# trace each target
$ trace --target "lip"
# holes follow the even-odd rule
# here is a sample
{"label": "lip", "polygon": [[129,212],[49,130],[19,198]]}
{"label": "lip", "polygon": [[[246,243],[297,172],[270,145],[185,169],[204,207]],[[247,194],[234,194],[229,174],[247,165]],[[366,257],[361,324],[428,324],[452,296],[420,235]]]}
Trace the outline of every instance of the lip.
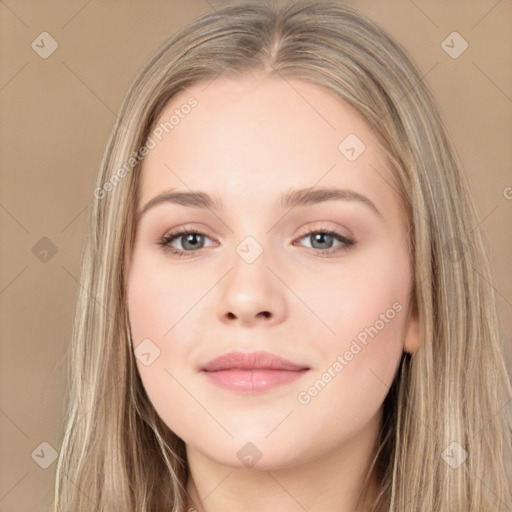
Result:
{"label": "lip", "polygon": [[245,392],[259,392],[268,390],[284,384],[290,383],[303,376],[311,369],[307,366],[295,363],[269,352],[260,351],[245,353],[247,352],[234,351],[222,355],[210,361],[199,369],[215,385],[234,391]]}
{"label": "lip", "polygon": [[238,351],[231,351],[211,360],[199,369],[210,372],[224,370],[234,370],[232,369],[245,370],[263,369],[270,370],[287,370],[291,371],[309,369],[309,366],[294,363],[286,359],[269,352],[263,351],[244,352]]}

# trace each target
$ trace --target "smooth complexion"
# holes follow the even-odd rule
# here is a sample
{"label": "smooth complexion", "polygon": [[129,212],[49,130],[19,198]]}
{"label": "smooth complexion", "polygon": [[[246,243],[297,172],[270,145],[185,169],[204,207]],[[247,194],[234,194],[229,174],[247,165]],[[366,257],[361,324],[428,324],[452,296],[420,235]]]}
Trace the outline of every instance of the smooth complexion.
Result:
{"label": "smooth complexion", "polygon": [[[204,208],[162,201],[150,207],[140,216],[129,270],[128,305],[134,348],[148,338],[161,352],[149,367],[136,360],[146,392],[160,417],[186,444],[190,473],[187,489],[194,501],[188,505],[207,512],[279,510],[353,512],[378,433],[383,402],[396,371],[403,351],[415,352],[419,345],[418,318],[411,313],[413,281],[405,213],[388,163],[366,123],[349,106],[320,87],[307,81],[258,76],[238,82],[227,78],[194,85],[173,98],[160,117],[164,120],[193,94],[199,104],[144,158],[138,212],[157,196],[168,191],[200,191],[217,198],[223,204]],[[198,370],[202,364],[230,350],[265,350],[311,368],[305,376],[261,393],[238,393],[215,385]],[[297,400],[298,394],[314,384],[361,331],[372,325],[397,301],[403,308],[306,406]],[[336,188],[356,192],[375,205],[352,199],[332,200],[290,208],[281,205],[281,198],[295,188]],[[338,149],[341,140],[354,133],[367,147],[355,161],[349,161]],[[251,468],[236,454],[251,442],[262,456]],[[184,228],[200,234],[175,238],[167,247],[187,254],[182,258],[163,248],[161,240]],[[241,256],[240,247],[263,252],[250,264]],[[321,229],[338,232],[342,239],[316,234]],[[256,240],[246,246],[246,236]]]}

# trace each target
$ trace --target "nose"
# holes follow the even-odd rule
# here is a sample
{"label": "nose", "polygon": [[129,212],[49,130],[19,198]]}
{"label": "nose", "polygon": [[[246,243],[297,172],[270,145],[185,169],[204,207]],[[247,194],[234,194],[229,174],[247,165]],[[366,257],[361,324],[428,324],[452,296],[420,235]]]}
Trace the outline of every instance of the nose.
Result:
{"label": "nose", "polygon": [[286,306],[285,287],[275,274],[275,270],[271,270],[267,265],[266,254],[265,250],[255,261],[248,263],[236,253],[233,259],[233,267],[226,277],[220,282],[220,298],[218,302],[218,316],[221,321],[231,325],[236,324],[240,326],[273,325],[283,322],[286,312]]}

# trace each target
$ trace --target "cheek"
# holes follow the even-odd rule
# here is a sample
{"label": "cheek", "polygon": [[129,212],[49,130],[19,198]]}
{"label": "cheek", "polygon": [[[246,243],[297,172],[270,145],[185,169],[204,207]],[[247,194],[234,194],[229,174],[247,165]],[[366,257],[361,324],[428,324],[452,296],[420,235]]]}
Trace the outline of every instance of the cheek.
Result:
{"label": "cheek", "polygon": [[[190,336],[183,336],[183,329],[190,328],[189,315],[194,309],[194,304],[198,301],[200,292],[190,280],[185,280],[182,273],[158,263],[145,252],[135,250],[129,274],[127,295],[129,319],[132,336],[132,343],[140,373],[145,385],[156,378],[160,384],[163,378],[169,380],[170,376],[165,370],[173,371],[172,365],[179,364],[186,356],[187,340]],[[152,362],[150,366],[145,366],[142,359],[136,356],[145,347],[144,353],[150,352]],[[160,389],[169,388],[167,384]]]}
{"label": "cheek", "polygon": [[338,409],[340,421],[347,410],[360,412],[362,416],[375,412],[385,397],[392,382],[402,355],[410,297],[411,278],[406,251],[397,251],[398,245],[389,244],[363,258],[353,259],[344,266],[325,268],[315,275],[315,286],[311,286],[310,278],[297,285],[302,291],[304,300],[323,322],[313,318],[305,327],[311,339],[318,339],[314,349],[321,354],[321,361],[311,382],[311,390],[304,386],[302,404],[311,403],[320,412],[334,403],[341,405]]}
{"label": "cheek", "polygon": [[142,250],[135,251],[129,275],[128,294],[128,307],[134,344],[136,345],[145,338],[149,338],[159,342],[169,339],[180,325],[180,323],[194,307],[205,292],[203,283],[201,287],[200,277],[192,273],[184,273],[176,265],[172,267],[159,258],[156,262],[154,258]]}
{"label": "cheek", "polygon": [[[339,437],[341,425],[344,436],[356,435],[378,411],[388,392],[402,356],[408,305],[408,282],[397,278],[381,266],[374,270],[368,269],[365,274],[341,276],[336,282],[331,280],[326,296],[338,298],[333,306],[326,300],[323,319],[336,334],[335,336],[328,332],[322,336],[316,347],[320,347],[322,358],[310,380],[305,383],[295,397],[301,417],[326,418],[322,423],[322,435],[326,441]],[[309,298],[319,306],[322,301],[313,293]]]}
{"label": "cheek", "polygon": [[158,265],[141,251],[139,255],[135,250],[129,275],[127,295],[129,318],[136,364],[145,390],[153,407],[170,428],[180,433],[190,427],[187,419],[197,416],[197,405],[190,397],[191,388],[190,383],[194,376],[190,356],[192,340],[201,336],[193,332],[194,326],[200,325],[195,315],[199,314],[198,302],[205,290],[191,281],[190,276],[164,265]]}
{"label": "cheek", "polygon": [[369,352],[390,349],[390,344],[401,346],[410,298],[411,278],[407,253],[399,251],[390,243],[375,250],[348,257],[334,265],[317,265],[301,273],[299,278],[293,278],[294,291],[308,308],[303,311],[311,314],[311,318],[304,327],[310,339],[321,337],[324,341],[321,345],[325,354],[330,354],[348,349],[352,340],[357,339],[368,348],[370,339],[377,341]]}

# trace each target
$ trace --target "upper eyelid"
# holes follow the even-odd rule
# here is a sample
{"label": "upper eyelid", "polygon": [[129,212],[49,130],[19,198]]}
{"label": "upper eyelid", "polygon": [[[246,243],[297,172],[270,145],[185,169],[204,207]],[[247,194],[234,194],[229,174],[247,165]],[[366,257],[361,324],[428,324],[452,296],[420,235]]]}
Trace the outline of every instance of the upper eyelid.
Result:
{"label": "upper eyelid", "polygon": [[[192,227],[186,225],[171,231],[163,237],[167,238],[179,235],[189,232],[197,233],[203,235],[211,237],[207,229],[202,228],[198,228]],[[332,227],[322,224],[314,227],[300,228],[301,234],[297,236],[303,236],[315,231],[322,230],[327,230],[337,232],[341,230],[338,228]],[[347,234],[343,236],[350,238],[352,234]],[[314,223],[320,223],[323,221],[317,221]],[[342,235],[342,233],[339,234]]]}

